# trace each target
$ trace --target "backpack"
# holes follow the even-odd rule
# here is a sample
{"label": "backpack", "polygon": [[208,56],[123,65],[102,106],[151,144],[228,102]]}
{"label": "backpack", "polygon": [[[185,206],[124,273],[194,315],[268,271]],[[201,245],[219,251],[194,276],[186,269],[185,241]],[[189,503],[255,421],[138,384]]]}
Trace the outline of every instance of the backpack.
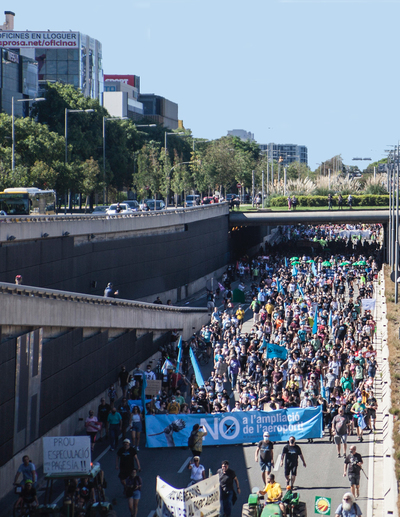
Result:
{"label": "backpack", "polygon": [[189,437],[188,442],[188,447],[191,449],[193,449],[195,445],[195,437],[196,435],[192,432]]}

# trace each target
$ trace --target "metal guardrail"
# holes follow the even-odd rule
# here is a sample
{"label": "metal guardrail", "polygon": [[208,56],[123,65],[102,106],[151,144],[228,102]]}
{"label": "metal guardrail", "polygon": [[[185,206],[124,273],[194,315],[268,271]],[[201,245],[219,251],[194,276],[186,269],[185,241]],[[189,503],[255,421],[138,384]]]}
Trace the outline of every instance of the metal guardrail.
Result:
{"label": "metal guardrail", "polygon": [[66,221],[71,222],[82,221],[86,221],[90,218],[98,220],[110,220],[133,219],[139,217],[162,217],[166,215],[172,214],[193,213],[193,211],[205,210],[209,210],[214,207],[221,206],[228,204],[227,202],[221,202],[221,203],[185,208],[176,208],[152,211],[139,211],[128,214],[75,214],[40,215],[30,216],[0,216],[0,224],[5,223],[24,223],[47,222],[55,222]]}
{"label": "metal guardrail", "polygon": [[179,307],[135,301],[112,298],[108,298],[96,295],[90,295],[78,293],[25,286],[1,282],[0,285],[0,294],[5,294],[17,296],[22,296],[57,300],[70,301],[81,303],[135,308],[140,309],[146,309],[165,312],[166,311],[182,313],[207,312],[208,308],[198,307]]}

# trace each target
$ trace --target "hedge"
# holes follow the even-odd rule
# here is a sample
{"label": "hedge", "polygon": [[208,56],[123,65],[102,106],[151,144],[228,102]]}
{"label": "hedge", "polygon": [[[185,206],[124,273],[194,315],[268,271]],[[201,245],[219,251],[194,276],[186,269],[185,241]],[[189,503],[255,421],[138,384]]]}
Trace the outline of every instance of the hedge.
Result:
{"label": "hedge", "polygon": [[[389,206],[389,195],[367,195],[352,195],[353,201],[353,207],[358,206],[368,206],[385,207]],[[298,195],[297,198],[299,207],[328,207],[328,200],[327,196],[314,196]],[[275,207],[280,207],[287,206],[287,197],[283,196],[278,196],[270,199],[270,206]],[[337,207],[337,196],[333,197],[332,205]],[[343,206],[347,207],[347,196],[343,196]]]}

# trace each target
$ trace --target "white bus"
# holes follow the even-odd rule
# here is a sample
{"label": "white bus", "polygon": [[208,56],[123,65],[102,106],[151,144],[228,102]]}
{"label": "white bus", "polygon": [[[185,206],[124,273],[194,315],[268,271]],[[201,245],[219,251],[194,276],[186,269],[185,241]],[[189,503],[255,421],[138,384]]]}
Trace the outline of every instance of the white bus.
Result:
{"label": "white bus", "polygon": [[0,193],[0,211],[3,211],[7,215],[48,215],[56,213],[56,194],[54,190],[43,190],[33,187],[28,188],[8,188],[1,192]]}

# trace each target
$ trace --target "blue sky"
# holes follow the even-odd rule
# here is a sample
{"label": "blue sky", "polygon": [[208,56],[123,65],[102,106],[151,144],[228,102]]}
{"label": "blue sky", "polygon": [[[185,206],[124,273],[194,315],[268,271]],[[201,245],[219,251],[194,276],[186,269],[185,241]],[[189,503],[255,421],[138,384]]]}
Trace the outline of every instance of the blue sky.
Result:
{"label": "blue sky", "polygon": [[15,12],[15,30],[69,30],[80,31],[102,41],[104,73],[113,74],[133,74],[141,76],[141,93],[156,93],[179,104],[179,117],[195,137],[213,139],[226,135],[229,129],[242,129],[254,133],[257,143],[292,143],[308,146],[309,166],[314,170],[320,162],[340,153],[346,164],[365,165],[352,161],[353,157],[369,157],[375,160],[382,159],[389,144],[396,144],[400,138],[399,111],[396,101],[399,79],[397,55],[400,0],[133,0],[118,2],[71,0],[54,4],[54,0],[44,0],[34,5],[26,0],[15,0],[3,4],[4,9]]}

